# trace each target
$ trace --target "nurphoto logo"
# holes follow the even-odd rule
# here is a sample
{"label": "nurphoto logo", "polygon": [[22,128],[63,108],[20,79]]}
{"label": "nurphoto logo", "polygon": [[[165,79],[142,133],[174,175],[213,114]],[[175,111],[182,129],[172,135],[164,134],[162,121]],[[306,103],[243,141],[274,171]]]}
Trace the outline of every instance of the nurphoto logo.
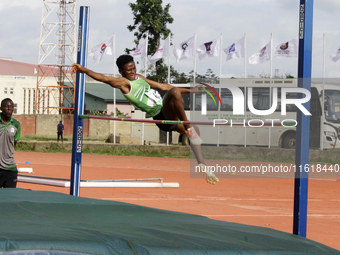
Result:
{"label": "nurphoto logo", "polygon": [[[311,94],[309,90],[302,88],[281,88],[281,115],[286,115],[287,109],[287,104],[294,104],[297,108],[301,110],[304,115],[312,115],[302,104],[308,102],[311,98]],[[232,95],[233,101],[233,115],[244,115],[245,113],[244,105],[245,100],[244,95],[241,89],[233,85],[227,85],[223,87],[229,89]],[[249,97],[247,101],[250,112],[256,115],[270,115],[276,110],[278,101],[278,93],[277,88],[273,88],[273,100],[272,105],[270,109],[264,110],[258,110],[254,108],[253,104],[253,100],[251,96]],[[207,103],[207,98],[205,94],[203,94],[201,103],[202,107],[201,111],[202,115],[206,115]],[[292,99],[285,97],[289,93],[301,93],[305,94],[305,98],[296,98]],[[210,86],[206,84],[201,83],[211,89],[217,96],[222,106],[221,99],[215,89]],[[216,106],[216,101],[210,92],[205,89],[201,89],[211,96]],[[248,95],[252,95],[252,89],[250,86],[247,90]]]}

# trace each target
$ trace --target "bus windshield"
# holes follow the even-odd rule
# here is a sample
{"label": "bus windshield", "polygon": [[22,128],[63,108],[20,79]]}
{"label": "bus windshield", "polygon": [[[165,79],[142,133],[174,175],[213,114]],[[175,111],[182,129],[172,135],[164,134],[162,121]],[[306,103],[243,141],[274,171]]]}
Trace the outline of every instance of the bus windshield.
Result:
{"label": "bus windshield", "polygon": [[340,90],[325,90],[324,107],[326,120],[330,122],[336,123],[340,123]]}

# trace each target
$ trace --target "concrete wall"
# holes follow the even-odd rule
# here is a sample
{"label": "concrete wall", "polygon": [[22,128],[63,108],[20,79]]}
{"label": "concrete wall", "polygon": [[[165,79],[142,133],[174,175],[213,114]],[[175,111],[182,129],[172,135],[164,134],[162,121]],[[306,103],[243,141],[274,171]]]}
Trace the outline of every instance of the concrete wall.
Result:
{"label": "concrete wall", "polygon": [[[57,135],[57,126],[60,120],[61,120],[61,116],[59,115],[36,115],[36,134],[38,134],[42,136],[50,136]],[[24,125],[24,123],[20,124],[23,125]]]}
{"label": "concrete wall", "polygon": [[[57,137],[57,126],[61,120],[64,125],[64,136],[73,136],[73,123],[74,115],[14,115],[13,117],[21,123],[22,135],[33,135],[49,137]],[[88,119],[84,119],[83,132],[83,136],[96,139],[107,139],[110,135],[114,133],[114,121],[106,120]],[[131,132],[131,122],[124,122],[116,121],[116,136],[130,136]]]}
{"label": "concrete wall", "polygon": [[[115,122],[116,128],[116,136],[130,136],[131,134],[131,122],[127,122],[117,121]],[[114,121],[110,121],[110,134],[113,134],[114,132]]]}
{"label": "concrete wall", "polygon": [[89,137],[93,138],[104,139],[108,138],[110,134],[110,121],[108,120],[104,120],[90,119],[90,129]]}
{"label": "concrete wall", "polygon": [[[89,137],[93,138],[104,139],[108,138],[110,135],[114,133],[114,121],[106,120],[104,120],[90,119]],[[116,121],[116,136],[130,136],[131,134],[131,122],[126,122]]]}

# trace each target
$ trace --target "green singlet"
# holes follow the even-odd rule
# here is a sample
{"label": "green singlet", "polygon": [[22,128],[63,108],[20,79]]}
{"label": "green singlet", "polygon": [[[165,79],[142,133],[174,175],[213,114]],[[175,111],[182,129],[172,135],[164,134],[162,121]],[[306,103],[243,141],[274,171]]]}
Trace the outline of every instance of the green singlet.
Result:
{"label": "green singlet", "polygon": [[1,120],[1,112],[0,114],[0,169],[4,170],[13,171],[17,171],[17,167],[13,156],[15,144],[16,141],[19,141],[21,134],[21,127],[19,122],[11,117],[10,121],[6,124]]}
{"label": "green singlet", "polygon": [[129,93],[127,94],[123,94],[126,99],[133,105],[137,107],[143,111],[146,112],[146,118],[154,117],[155,116],[161,111],[162,107],[162,98],[158,92],[150,87],[150,85],[144,80],[136,75],[137,79],[135,80],[130,80],[131,88]]}

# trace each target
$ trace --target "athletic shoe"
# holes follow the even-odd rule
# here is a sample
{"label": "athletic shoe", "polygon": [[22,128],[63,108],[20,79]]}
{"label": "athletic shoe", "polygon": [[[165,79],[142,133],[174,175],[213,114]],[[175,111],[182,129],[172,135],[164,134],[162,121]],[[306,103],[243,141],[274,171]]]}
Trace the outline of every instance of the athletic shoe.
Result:
{"label": "athletic shoe", "polygon": [[202,140],[198,135],[194,128],[192,127],[190,128],[185,132],[189,139],[191,144],[195,145],[199,145],[202,144]]}
{"label": "athletic shoe", "polygon": [[201,168],[201,172],[202,172],[205,179],[208,183],[214,185],[218,183],[219,181],[219,179],[211,172],[207,169],[206,165],[201,163],[201,164],[197,165]]}

